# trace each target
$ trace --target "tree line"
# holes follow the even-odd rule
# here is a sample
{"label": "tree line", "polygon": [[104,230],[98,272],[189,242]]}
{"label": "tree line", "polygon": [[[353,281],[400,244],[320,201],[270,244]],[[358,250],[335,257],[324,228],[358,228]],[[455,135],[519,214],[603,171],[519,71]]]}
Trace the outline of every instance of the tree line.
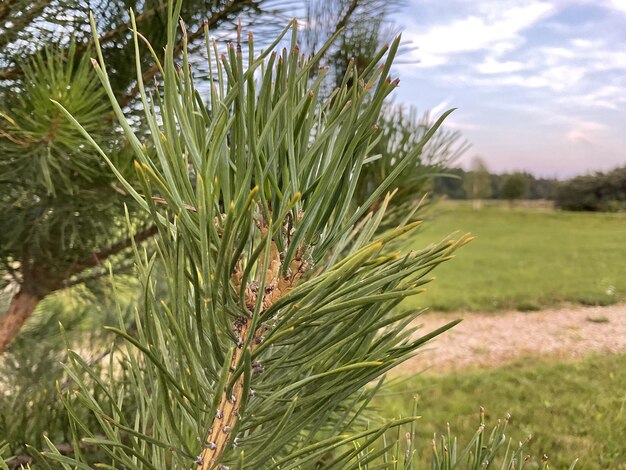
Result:
{"label": "tree line", "polygon": [[562,210],[581,211],[626,211],[626,165],[607,172],[596,172],[591,174],[581,175],[562,181],[555,178],[547,178],[537,177],[528,172],[515,172],[499,174],[490,173],[485,164],[479,160],[475,160],[470,170],[459,168],[450,168],[432,181],[432,192],[434,196],[444,196],[450,199],[461,200],[469,199],[474,200],[489,199],[514,201],[521,199],[554,201],[555,207]]}
{"label": "tree line", "polygon": [[553,200],[559,184],[558,180],[550,178],[539,178],[527,172],[519,172],[496,174],[486,172],[467,171],[461,168],[450,168],[445,175],[436,177],[433,183],[433,196],[445,196],[451,199],[495,199],[506,200],[529,199],[538,200],[542,199]]}

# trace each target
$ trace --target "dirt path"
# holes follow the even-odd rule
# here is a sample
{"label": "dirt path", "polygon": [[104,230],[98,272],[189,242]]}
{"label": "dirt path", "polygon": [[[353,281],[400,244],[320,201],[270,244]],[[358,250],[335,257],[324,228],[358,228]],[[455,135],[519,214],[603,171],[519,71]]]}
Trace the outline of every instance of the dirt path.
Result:
{"label": "dirt path", "polygon": [[469,367],[488,367],[508,363],[521,356],[573,359],[582,357],[590,353],[613,354],[626,351],[626,303],[605,307],[574,307],[545,310],[537,312],[508,312],[493,314],[468,313],[464,314],[425,314],[418,321],[425,326],[416,335],[421,335],[457,318],[464,318],[463,322],[434,340],[423,353],[401,366],[400,373],[412,373],[422,371],[428,368],[431,373],[459,370]]}

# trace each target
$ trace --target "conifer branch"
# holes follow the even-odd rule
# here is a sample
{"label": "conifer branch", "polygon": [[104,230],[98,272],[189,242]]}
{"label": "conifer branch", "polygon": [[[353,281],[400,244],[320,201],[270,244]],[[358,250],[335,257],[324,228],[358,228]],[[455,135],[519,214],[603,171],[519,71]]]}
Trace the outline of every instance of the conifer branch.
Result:
{"label": "conifer branch", "polygon": [[[243,384],[244,378],[242,373],[236,380],[230,392],[224,390],[215,418],[208,431],[203,451],[199,457],[197,470],[210,470],[217,463],[231,441],[230,435],[240,417],[238,405],[243,401],[244,388]],[[260,317],[264,316],[265,312],[277,301],[296,287],[307,267],[299,253],[292,261],[286,276],[281,276],[282,268],[281,257],[276,243],[272,241],[270,247],[269,262],[265,276],[268,281],[260,295],[258,282],[248,283],[245,288],[245,304],[249,311],[253,312],[258,300],[258,296],[262,295]],[[243,356],[243,346],[248,344],[248,340],[252,334],[252,339],[247,347],[251,354],[263,341],[264,326],[258,327],[255,331],[251,331],[252,323],[249,318],[242,317],[233,324],[233,329],[238,335],[237,344],[231,362],[229,378],[227,382],[229,384]],[[243,282],[243,268],[239,262],[232,277],[234,288],[239,291]],[[266,235],[267,227],[262,227],[261,232]],[[262,252],[260,259],[265,259]]]}
{"label": "conifer branch", "polygon": [[[121,413],[102,428],[109,444],[123,441],[119,430],[130,430],[137,439],[111,456],[114,465],[136,469],[131,455],[144,455],[154,468],[174,467],[213,470],[237,461],[240,469],[311,468],[328,454],[331,468],[366,468],[373,457],[360,449],[390,429],[414,420],[399,420],[365,429],[359,417],[373,395],[365,387],[396,365],[413,356],[420,345],[453,326],[454,322],[416,340],[407,328],[419,312],[393,310],[403,298],[420,293],[430,271],[466,240],[447,240],[402,256],[387,245],[417,225],[404,225],[383,234],[378,233],[386,203],[373,216],[362,218],[378,198],[391,191],[396,178],[414,162],[449,112],[436,121],[420,141],[370,193],[365,201],[355,205],[356,184],[372,152],[383,102],[398,84],[388,76],[400,39],[377,54],[378,59],[361,72],[351,67],[334,97],[335,107],[318,98],[326,72],[311,74],[330,41],[311,59],[301,59],[294,23],[285,29],[266,50],[256,54],[251,40],[248,61],[234,45],[224,55],[207,43],[207,54],[214,67],[209,104],[199,99],[188,68],[189,55],[183,46],[183,67],[178,69],[174,57],[180,4],[171,6],[167,48],[163,64],[162,120],[153,112],[137,65],[141,99],[154,145],[154,155],[126,119],[107,75],[104,57],[96,42],[97,72],[137,160],[137,187],[126,179],[103,149],[96,147],[127,190],[161,229],[155,259],[137,258],[137,272],[145,291],[144,312],[136,317],[136,333],[113,329],[131,346],[124,361],[135,385],[126,389],[139,412],[133,425]],[[165,297],[157,287],[154,260],[164,271]],[[291,48],[272,53],[292,30]],[[113,395],[106,384],[99,385],[107,402]],[[100,406],[91,394],[82,394],[98,410]],[[139,49],[139,33],[133,27],[135,48]],[[387,51],[383,66],[375,66]],[[194,465],[189,455],[200,455]],[[355,86],[347,84],[358,74]]]}
{"label": "conifer branch", "polygon": [[140,243],[154,236],[158,231],[157,225],[153,225],[137,233],[106,248],[94,253],[88,257],[74,263],[67,273],[66,278],[80,273],[86,270],[100,265],[107,259],[117,254],[130,247],[135,243]]}
{"label": "conifer branch", "polygon": [[0,69],[0,80],[11,80],[17,78],[22,75],[22,70],[16,67],[9,67],[11,68],[6,68]]}
{"label": "conifer branch", "polygon": [[333,32],[332,36],[338,32],[346,26],[352,15],[359,5],[359,0],[352,0],[345,13],[337,23]]}

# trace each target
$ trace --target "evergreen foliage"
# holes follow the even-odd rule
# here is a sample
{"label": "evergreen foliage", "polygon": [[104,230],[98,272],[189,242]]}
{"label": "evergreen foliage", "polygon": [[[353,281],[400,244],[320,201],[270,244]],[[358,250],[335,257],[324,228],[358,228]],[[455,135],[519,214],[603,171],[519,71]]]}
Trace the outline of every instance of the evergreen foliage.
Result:
{"label": "evergreen foliage", "polygon": [[[525,453],[530,437],[515,446],[511,439],[507,439],[506,434],[511,417],[508,415],[502,419],[498,420],[497,424],[489,431],[486,427],[484,409],[480,407],[480,424],[474,435],[465,447],[459,446],[457,438],[451,434],[449,424],[447,435],[435,436],[432,443],[433,453],[431,463],[431,470],[449,470],[461,468],[467,470],[474,470],[496,468],[511,470],[523,470],[530,459]],[[540,470],[549,470],[548,456],[544,454],[541,459]],[[578,461],[574,461],[567,470],[574,470]]]}
{"label": "evergreen foliage", "polygon": [[[398,84],[387,77],[400,41],[396,40],[362,71],[351,63],[339,89],[326,100],[319,100],[325,70],[314,72],[324,47],[311,59],[299,55],[295,23],[289,48],[278,54],[270,52],[289,34],[289,29],[256,57],[252,35],[246,60],[238,43],[222,54],[207,40],[212,87],[204,97],[195,89],[186,46],[190,36],[182,26],[182,67],[175,65],[177,31],[172,20],[168,27],[165,57],[156,66],[165,80],[150,94],[144,89],[141,54],[145,47],[156,61],[155,49],[143,44],[131,15],[139,97],[145,114],[142,123],[117,98],[103,49],[96,39],[94,67],[124,132],[127,153],[123,163],[90,126],[88,120],[55,99],[55,106],[81,135],[96,149],[116,178],[115,187],[135,200],[138,219],[153,225],[160,236],[145,250],[129,237],[144,298],[131,325],[120,310],[119,327],[110,329],[122,344],[114,345],[106,361],[90,363],[71,350],[67,354],[67,381],[57,388],[70,420],[69,448],[45,438],[49,452],[31,452],[40,466],[51,468],[222,468],[414,468],[413,439],[415,416],[383,422],[369,408],[386,372],[417,353],[422,345],[457,322],[420,336],[412,323],[419,312],[399,309],[400,301],[421,291],[431,270],[470,238],[449,239],[408,254],[395,251],[397,240],[419,224],[401,224],[385,231],[381,225],[401,174],[419,161],[448,113],[432,123],[362,201],[357,200],[357,187],[380,139],[378,123],[385,99]],[[484,425],[462,453],[486,469],[485,455],[503,448],[504,430],[499,425],[483,446]],[[454,468],[445,438],[440,451],[435,447],[432,468]],[[520,451],[507,452],[501,465],[521,469]],[[181,15],[180,5],[168,8],[167,17],[173,20]],[[138,229],[129,210],[125,221],[131,232]],[[0,460],[1,469],[21,462]],[[400,428],[409,429],[405,439],[400,439]]]}
{"label": "evergreen foliage", "polygon": [[[164,61],[157,63],[164,77],[163,89],[147,94],[138,71],[139,90],[151,139],[142,142],[116,103],[105,60],[96,41],[99,62],[93,62],[133,150],[139,186],[126,179],[104,149],[92,141],[124,187],[149,214],[159,233],[155,257],[136,251],[137,269],[146,294],[142,310],[136,317],[136,335],[123,328],[114,330],[127,342],[117,355],[130,383],[101,381],[96,400],[80,378],[91,371],[75,354],[68,372],[74,379],[77,397],[99,421],[99,430],[85,425],[68,402],[77,440],[99,446],[108,461],[126,468],[188,468],[195,461],[198,469],[221,468],[363,468],[381,458],[392,459],[393,442],[372,453],[367,449],[389,429],[412,422],[412,417],[374,426],[363,412],[378,387],[366,387],[396,365],[414,355],[420,346],[456,322],[419,337],[409,325],[419,312],[396,309],[402,298],[419,293],[431,270],[469,239],[448,240],[405,255],[392,250],[395,240],[418,225],[403,225],[376,235],[391,194],[374,210],[371,205],[394,187],[397,176],[416,160],[449,111],[436,121],[419,142],[358,207],[354,203],[355,189],[377,139],[377,122],[385,99],[398,84],[388,77],[399,39],[377,55],[377,60],[388,54],[382,65],[373,62],[361,74],[351,65],[340,89],[323,103],[316,98],[325,75],[321,70],[312,82],[309,77],[323,48],[311,60],[299,55],[294,22],[290,47],[279,54],[271,52],[289,28],[268,49],[255,56],[253,37],[249,36],[249,55],[245,60],[238,43],[220,55],[214,43],[206,48],[216,70],[207,103],[195,90],[185,48],[180,69],[174,64],[175,23],[171,23]],[[156,262],[165,270],[167,295],[159,294],[153,276]],[[51,451],[49,459],[80,466],[81,454],[75,461]],[[142,47],[134,25],[136,51]],[[410,448],[403,466],[410,469]],[[170,18],[179,18],[178,9],[169,12]],[[62,110],[78,126],[79,122]]]}
{"label": "evergreen foliage", "polygon": [[[447,178],[448,166],[468,150],[469,144],[458,131],[439,129],[424,146],[419,156],[398,175],[394,185],[397,191],[385,214],[384,225],[389,226],[417,218],[416,213],[428,192],[432,190],[432,181],[437,175]],[[380,136],[372,150],[372,161],[363,168],[362,175],[358,182],[355,197],[356,204],[363,204],[371,192],[389,176],[397,165],[401,164],[407,156],[412,157],[411,150],[420,144],[433,123],[429,112],[419,117],[415,109],[411,108],[406,109],[398,105],[386,104],[383,108],[379,120]],[[381,197],[374,204],[377,208],[385,198]]]}
{"label": "evergreen foliage", "polygon": [[[150,238],[156,231],[86,143],[51,104],[51,99],[58,101],[77,117],[92,136],[109,154],[126,178],[132,179],[132,151],[120,133],[88,62],[94,46],[87,20],[89,8],[95,9],[96,26],[101,32],[101,50],[111,73],[110,83],[118,104],[128,112],[130,121],[139,135],[147,131],[139,120],[138,86],[132,70],[134,60],[127,3],[113,0],[91,5],[75,0],[53,0],[47,1],[13,0],[0,6],[3,37],[0,47],[0,96],[3,104],[0,110],[0,270],[4,273],[0,288],[10,287],[15,294],[6,314],[0,317],[0,353],[7,347],[42,299],[58,290],[84,283],[97,287],[98,279],[107,273],[106,262],[114,263],[116,273],[128,268],[131,242],[121,209],[123,202],[128,205],[136,242]],[[303,46],[314,51],[332,35],[336,38],[334,45],[326,48],[323,61],[334,78],[325,90],[330,94],[343,76],[348,55],[355,55],[354,63],[360,71],[375,54],[379,43],[388,37],[392,27],[386,18],[395,3],[376,0],[357,0],[330,2],[310,0],[307,4],[308,20]],[[223,0],[212,2],[185,0],[180,14],[197,25],[205,20],[208,26],[227,36],[237,19],[245,26],[253,21],[265,42],[287,6],[278,0]],[[136,20],[144,35],[150,37],[153,50],[162,50],[166,40],[166,1],[156,0],[141,5]],[[206,80],[209,76],[208,64],[199,60],[203,26],[187,33],[188,60],[193,63],[195,74]],[[138,60],[143,68],[142,80],[149,82],[160,75],[147,49],[142,49]],[[398,152],[390,151],[367,169],[376,178],[389,171]],[[397,132],[416,131],[420,136],[424,129],[408,118],[409,128]],[[178,55],[183,48],[180,31],[175,39],[174,54]],[[417,166],[402,176],[419,173]],[[423,194],[415,192],[413,199],[414,205]]]}
{"label": "evergreen foliage", "polygon": [[[0,5],[0,254],[1,289],[8,288],[15,293],[6,313],[0,317],[0,354],[4,351],[41,300],[53,292],[78,284],[93,284],[107,272],[104,261],[113,263],[119,273],[129,266],[128,257],[131,241],[121,207],[126,202],[136,242],[154,236],[156,230],[117,181],[93,149],[50,101],[55,100],[69,110],[107,153],[126,178],[133,179],[132,151],[117,126],[106,97],[89,62],[94,47],[88,20],[90,8],[95,11],[101,36],[101,52],[111,71],[111,86],[117,102],[129,112],[137,108],[138,90],[133,71],[135,62],[127,1],[111,0],[93,3],[76,0],[7,0]],[[200,24],[204,18],[210,27],[233,30],[238,19],[247,25],[253,18],[266,24],[266,34],[277,21],[272,13],[276,5],[267,0],[219,0],[210,2],[187,0],[180,13]],[[167,27],[166,0],[141,2],[136,20],[157,51],[165,45]],[[143,80],[152,80],[160,72],[152,64],[149,51],[143,48],[137,59],[145,68]],[[192,51],[199,47],[204,30],[201,26],[187,35],[187,42]],[[180,54],[182,44],[180,35],[173,39],[174,54]],[[138,133],[145,132],[136,118],[131,117]]]}
{"label": "evergreen foliage", "polygon": [[[84,358],[100,376],[112,344],[115,339],[111,333],[102,334],[102,325],[116,321],[115,304],[120,305],[125,313],[128,307],[122,298],[135,299],[136,288],[126,289],[118,286],[115,299],[105,295],[95,295],[84,288],[79,288],[82,292],[66,290],[46,298],[42,303],[42,314],[36,316],[25,328],[25,334],[19,336],[8,351],[3,355],[0,376],[2,391],[0,398],[0,440],[7,440],[6,455],[16,456],[9,464],[15,468],[17,464],[33,462],[38,455],[33,449],[43,449],[47,447],[44,436],[52,440],[66,453],[73,453],[71,429],[63,402],[59,398],[59,393],[65,394],[71,387],[71,380],[64,372],[63,365],[68,359],[68,347],[79,350]],[[77,410],[90,426],[96,426],[97,422],[85,408]],[[128,278],[120,277],[125,284],[136,285],[128,282]],[[64,326],[61,334],[59,327],[61,320]]]}

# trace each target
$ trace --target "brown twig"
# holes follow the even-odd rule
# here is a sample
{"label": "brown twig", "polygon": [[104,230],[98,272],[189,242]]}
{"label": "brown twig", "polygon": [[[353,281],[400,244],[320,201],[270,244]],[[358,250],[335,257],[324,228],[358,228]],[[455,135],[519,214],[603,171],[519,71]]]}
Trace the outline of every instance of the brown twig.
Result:
{"label": "brown twig", "polygon": [[340,20],[336,23],[334,32],[329,36],[331,37],[335,34],[340,30],[346,26],[350,18],[359,5],[359,0],[352,0],[345,13]]}
{"label": "brown twig", "polygon": [[140,243],[154,236],[158,231],[157,226],[152,226],[142,231],[137,233],[132,237],[127,238],[91,255],[73,264],[67,273],[66,278],[80,273],[85,270],[102,264],[103,261],[114,255],[115,255],[132,246],[133,243]]}
{"label": "brown twig", "polygon": [[[230,393],[224,390],[216,416],[207,434],[204,448],[197,463],[197,470],[209,470],[215,468],[231,440],[231,432],[235,427],[240,417],[238,407],[243,398],[243,375],[240,375],[233,385]],[[269,265],[266,270],[266,279],[269,281],[261,293],[256,283],[248,283],[245,289],[245,306],[250,310],[254,309],[259,295],[262,295],[261,308],[261,317],[279,299],[295,288],[306,269],[306,265],[299,253],[291,263],[287,276],[281,276],[282,265],[278,248],[273,240],[270,248]],[[245,318],[234,323],[234,329],[238,335],[238,346],[235,350],[231,364],[231,371],[235,371],[243,355],[243,346],[251,334],[254,335],[249,347],[251,353],[257,345],[261,343],[264,327],[260,327],[255,332],[250,330],[250,322]],[[243,281],[241,264],[238,265],[232,277],[232,281],[236,289],[240,288]],[[260,259],[265,259],[262,253]]]}

